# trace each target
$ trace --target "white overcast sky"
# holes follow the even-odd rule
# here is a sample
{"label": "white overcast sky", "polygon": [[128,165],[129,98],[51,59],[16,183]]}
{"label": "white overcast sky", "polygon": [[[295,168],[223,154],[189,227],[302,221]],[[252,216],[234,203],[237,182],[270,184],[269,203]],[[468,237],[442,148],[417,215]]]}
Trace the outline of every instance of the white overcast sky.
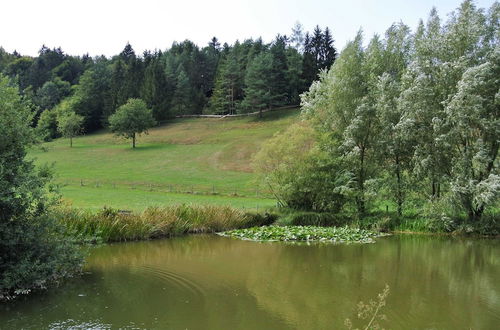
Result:
{"label": "white overcast sky", "polygon": [[[139,54],[146,49],[167,49],[175,41],[189,39],[203,47],[214,35],[222,42],[232,43],[236,40],[262,36],[265,42],[270,42],[277,33],[288,34],[296,21],[301,22],[305,30],[311,31],[316,24],[331,29],[337,48],[342,49],[346,42],[352,39],[361,26],[367,39],[375,33],[382,34],[394,22],[403,21],[413,29],[421,18],[425,19],[434,5],[442,18],[460,5],[460,0],[266,0],[239,1],[235,0],[210,0],[204,1],[182,0],[174,1],[152,0],[5,0],[1,2],[0,21],[0,46],[10,52],[16,50],[24,55],[36,55],[42,44],[52,47],[61,47],[67,54],[78,55],[88,53],[93,56],[103,54],[109,56],[119,53],[128,41]],[[489,8],[495,0],[475,0],[477,7]]]}

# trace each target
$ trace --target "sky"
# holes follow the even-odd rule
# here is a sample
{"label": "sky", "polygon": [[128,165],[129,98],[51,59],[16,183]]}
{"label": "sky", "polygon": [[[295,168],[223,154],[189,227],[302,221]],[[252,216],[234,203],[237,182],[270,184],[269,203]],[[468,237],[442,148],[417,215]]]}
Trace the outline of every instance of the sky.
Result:
{"label": "sky", "polygon": [[[443,19],[460,4],[460,0],[275,0],[254,0],[248,1],[226,0],[207,0],[203,1],[183,0],[170,1],[162,0],[8,0],[2,2],[0,14],[0,46],[10,52],[16,50],[23,55],[36,55],[43,44],[49,47],[61,47],[66,54],[77,55],[88,53],[93,56],[103,54],[107,56],[118,54],[128,41],[137,53],[142,54],[143,50],[168,49],[174,41],[191,40],[200,46],[205,46],[214,35],[222,42],[232,44],[235,40],[262,37],[265,42],[270,42],[278,34],[289,34],[294,24],[299,20],[305,31],[312,31],[315,26],[329,27],[335,40],[335,46],[341,50],[361,27],[367,40],[375,33],[382,34],[392,23],[402,21],[414,29],[420,18],[425,19],[434,5]],[[477,7],[489,8],[495,0],[475,0]]]}

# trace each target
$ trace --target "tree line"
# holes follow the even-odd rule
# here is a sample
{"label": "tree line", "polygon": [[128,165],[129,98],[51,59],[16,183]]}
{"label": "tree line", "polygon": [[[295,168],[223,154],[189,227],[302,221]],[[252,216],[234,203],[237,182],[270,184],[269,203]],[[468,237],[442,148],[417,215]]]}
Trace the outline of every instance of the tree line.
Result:
{"label": "tree line", "polygon": [[46,141],[62,134],[58,128],[58,117],[66,118],[73,114],[81,116],[83,129],[88,132],[108,126],[108,118],[130,99],[142,99],[153,112],[155,121],[162,121],[178,115],[197,114],[231,114],[257,111],[277,106],[299,104],[300,94],[306,90],[322,69],[330,67],[337,57],[333,38],[328,28],[322,30],[318,25],[312,33],[304,32],[301,25],[297,23],[289,36],[278,34],[272,42],[265,44],[261,38],[238,41],[231,45],[226,43],[222,44],[214,36],[206,47],[200,47],[190,41],[176,42],[167,50],[146,51],[141,55],[137,54],[129,43],[119,54],[110,58],[103,56],[72,56],[64,53],[61,48],[42,47],[37,57],[23,56],[16,52],[9,53],[0,47],[0,71],[17,82],[24,99],[28,101],[34,115],[33,124]]}
{"label": "tree line", "polygon": [[350,208],[362,220],[385,201],[392,201],[399,217],[412,213],[424,218],[436,219],[438,225],[443,227],[456,225],[456,219],[464,218],[470,223],[478,223],[485,213],[498,214],[500,187],[499,165],[497,156],[500,143],[500,6],[497,1],[487,10],[477,8],[472,1],[467,0],[443,23],[434,8],[425,22],[420,22],[414,33],[403,23],[393,24],[382,37],[375,35],[365,47],[361,31],[346,46],[328,72],[323,72],[302,97],[302,113],[304,121],[272,140],[256,157],[256,165],[283,204],[296,209],[340,212]]}

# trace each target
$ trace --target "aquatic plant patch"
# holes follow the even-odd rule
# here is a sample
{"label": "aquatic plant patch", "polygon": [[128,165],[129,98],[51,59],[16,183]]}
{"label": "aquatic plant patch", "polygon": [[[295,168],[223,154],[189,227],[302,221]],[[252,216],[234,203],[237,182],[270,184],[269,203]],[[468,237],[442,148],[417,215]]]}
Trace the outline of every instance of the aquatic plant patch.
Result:
{"label": "aquatic plant patch", "polygon": [[261,227],[255,227],[244,229],[239,229],[222,232],[218,234],[224,236],[257,241],[316,241],[339,242],[348,242],[369,243],[374,242],[374,238],[386,235],[378,232],[355,228],[347,227],[327,227],[305,226],[265,226]]}

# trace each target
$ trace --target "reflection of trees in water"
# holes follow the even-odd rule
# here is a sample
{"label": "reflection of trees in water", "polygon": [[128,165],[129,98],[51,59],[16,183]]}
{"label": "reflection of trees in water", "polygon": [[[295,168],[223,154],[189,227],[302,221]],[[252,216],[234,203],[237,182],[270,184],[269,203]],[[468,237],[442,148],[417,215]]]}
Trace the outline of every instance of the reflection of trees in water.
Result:
{"label": "reflection of trees in water", "polygon": [[[332,324],[336,327],[342,327],[342,317],[354,317],[357,302],[370,299],[388,283],[391,289],[386,312],[390,328],[402,328],[410,326],[423,327],[454,328],[458,327],[491,328],[498,322],[498,315],[491,315],[500,305],[498,297],[500,290],[498,279],[500,275],[498,242],[486,240],[460,240],[448,237],[403,236],[378,240],[377,244],[361,245],[346,245],[331,247],[320,246],[314,249],[298,247],[281,249],[280,253],[269,265],[266,271],[266,277],[274,279],[273,286],[267,287],[260,285],[260,275],[256,274],[249,287],[260,303],[280,314],[292,318],[299,327],[319,327]],[[330,312],[318,314],[317,310],[327,310]]]}
{"label": "reflection of trees in water", "polygon": [[[492,327],[498,316],[489,314],[500,306],[499,291],[500,266],[499,241],[463,239],[434,236],[414,236],[382,238],[373,244],[330,245],[326,244],[294,245],[279,243],[254,243],[210,236],[195,236],[159,241],[118,244],[96,248],[90,260],[89,270],[112,272],[120,270],[130,274],[144,274],[144,282],[138,292],[123,291],[123,283],[106,274],[106,287],[117,291],[116,295],[125,301],[132,296],[140,297],[142,292],[156,292],[162,281],[149,280],[141,267],[146,266],[165,270],[197,285],[202,291],[199,309],[216,324],[216,317],[211,313],[221,313],[233,321],[243,308],[256,311],[256,307],[301,328],[341,327],[345,318],[355,319],[356,303],[374,297],[388,283],[391,289],[386,310],[390,327],[404,327],[411,324],[417,327],[434,327],[443,328],[457,326],[480,328]],[[187,296],[186,290],[173,286],[176,296]],[[228,312],[221,311],[220,301],[231,300],[224,305]]]}

